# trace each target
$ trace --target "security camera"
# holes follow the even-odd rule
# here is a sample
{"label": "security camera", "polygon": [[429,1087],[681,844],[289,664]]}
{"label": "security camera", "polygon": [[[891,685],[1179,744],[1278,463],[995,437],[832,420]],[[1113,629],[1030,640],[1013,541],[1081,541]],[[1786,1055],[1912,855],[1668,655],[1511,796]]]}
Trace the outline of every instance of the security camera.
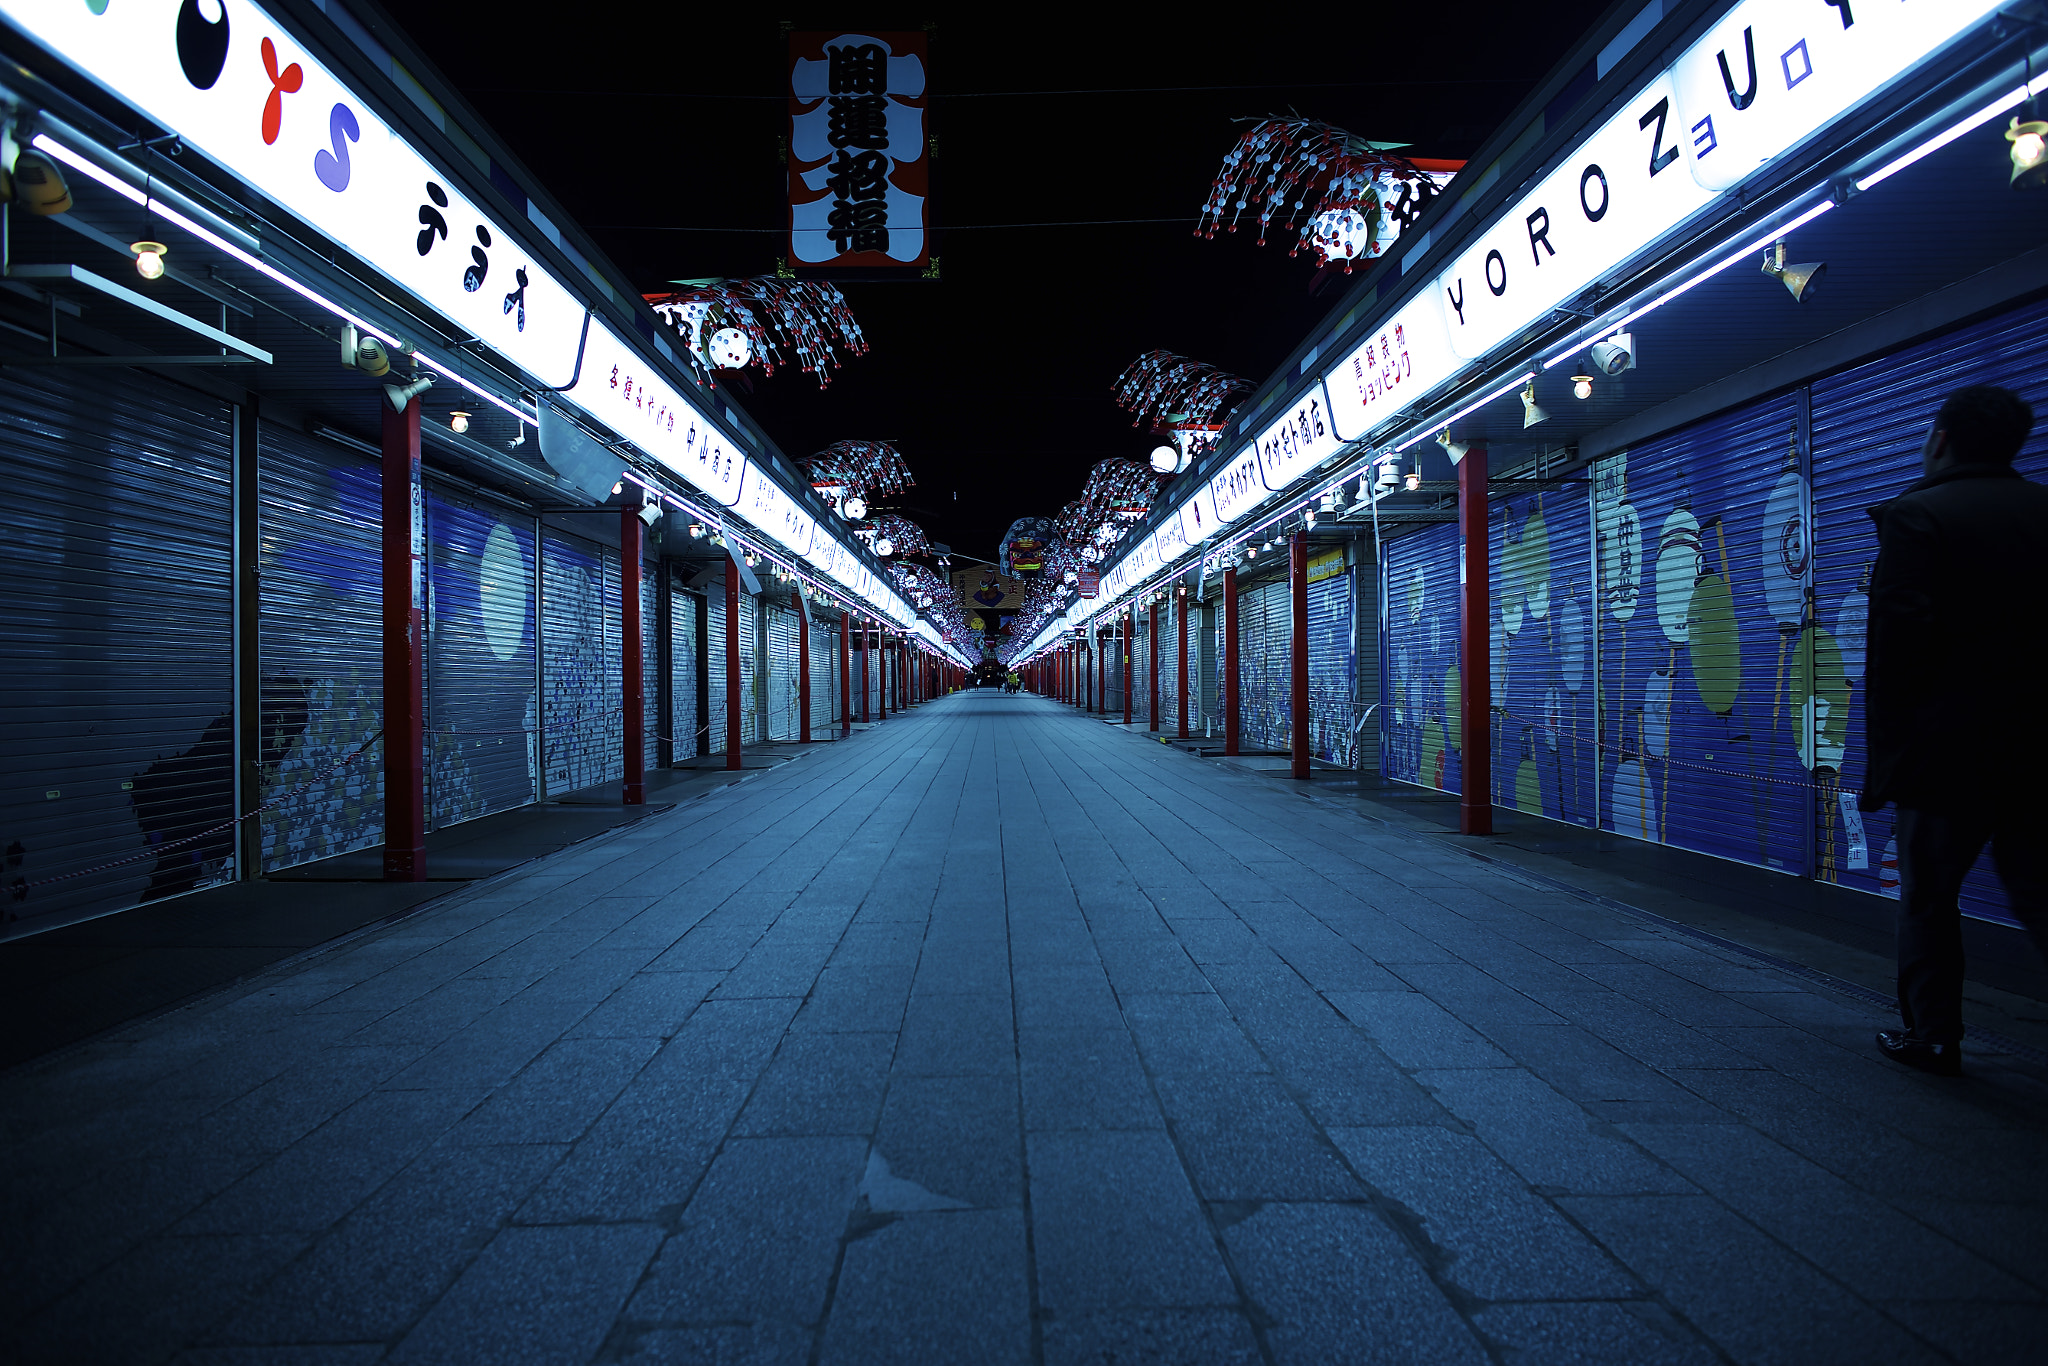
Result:
{"label": "security camera", "polygon": [[1590,348],[1590,359],[1595,369],[1608,376],[1614,376],[1636,367],[1636,359],[1632,334],[1619,333],[1607,339],[1596,343]]}

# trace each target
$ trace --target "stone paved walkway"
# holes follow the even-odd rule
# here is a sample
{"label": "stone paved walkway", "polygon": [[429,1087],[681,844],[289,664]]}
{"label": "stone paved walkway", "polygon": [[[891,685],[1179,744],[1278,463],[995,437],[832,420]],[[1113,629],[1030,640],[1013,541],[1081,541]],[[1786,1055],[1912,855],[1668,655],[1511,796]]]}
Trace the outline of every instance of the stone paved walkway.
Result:
{"label": "stone paved walkway", "polygon": [[969,694],[927,705],[855,739],[477,888],[205,1002],[0,1079],[7,1272],[0,1280],[0,1337],[29,1362],[1331,1363],[2036,1362],[2048,1335],[2048,1086],[2029,1067],[1983,1053],[1960,1083],[1900,1071],[1872,1055],[1873,1009],[1422,839],[1357,819],[1032,698]]}

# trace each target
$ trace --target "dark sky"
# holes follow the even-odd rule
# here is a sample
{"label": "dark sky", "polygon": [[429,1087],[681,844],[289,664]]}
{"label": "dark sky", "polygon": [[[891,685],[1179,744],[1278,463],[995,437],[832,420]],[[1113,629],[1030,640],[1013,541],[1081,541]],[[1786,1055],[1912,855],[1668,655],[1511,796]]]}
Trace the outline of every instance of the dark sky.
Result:
{"label": "dark sky", "polygon": [[[1470,153],[1608,6],[1600,0],[1378,7],[1347,24],[1326,7],[1263,5],[1232,9],[1248,22],[1163,25],[1117,18],[1083,27],[1023,6],[989,6],[941,20],[931,36],[936,244],[943,280],[842,285],[871,346],[823,390],[801,370],[781,370],[739,400],[790,456],[800,457],[845,436],[894,440],[918,479],[898,507],[960,553],[993,559],[998,536],[1015,516],[1054,513],[1077,494],[1092,462],[1108,456],[1143,457],[1154,443],[1111,402],[1110,386],[1125,364],[1155,346],[1183,352],[1259,382],[1323,318],[1344,291],[1309,295],[1314,261],[1239,235],[1195,239],[1193,218],[1243,119],[1293,110],[1373,139],[1412,142],[1411,156],[1461,158]],[[786,43],[776,16],[741,6],[590,4],[589,22],[537,31],[508,20],[503,4],[450,0],[398,11],[405,29],[637,286],[652,291],[673,278],[770,274],[784,249],[785,170],[779,159]],[[922,28],[924,17],[795,10],[786,15],[798,27]],[[1091,226],[1017,229],[985,225],[1073,221]]]}

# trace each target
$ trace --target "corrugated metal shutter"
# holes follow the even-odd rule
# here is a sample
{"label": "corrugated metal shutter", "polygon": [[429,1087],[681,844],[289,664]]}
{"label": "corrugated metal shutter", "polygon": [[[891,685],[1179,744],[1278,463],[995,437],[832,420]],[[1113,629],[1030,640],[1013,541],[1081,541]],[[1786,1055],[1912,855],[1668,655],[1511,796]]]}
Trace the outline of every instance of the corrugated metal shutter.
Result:
{"label": "corrugated metal shutter", "polygon": [[1150,726],[1153,691],[1152,684],[1151,618],[1154,612],[1160,610],[1154,605],[1137,614],[1133,628],[1131,656],[1132,660],[1132,718],[1135,725],[1145,727]]}
{"label": "corrugated metal shutter", "polygon": [[660,576],[664,570],[659,559],[643,561],[641,569],[642,727],[642,750],[644,767],[651,770],[659,767],[660,745],[665,729],[662,711],[662,687],[665,664],[660,635],[661,611]]}
{"label": "corrugated metal shutter", "polygon": [[673,762],[683,763],[701,753],[704,729],[698,713],[700,683],[703,678],[703,643],[700,630],[701,595],[685,589],[680,575],[672,577],[669,604],[669,658],[671,678],[669,729]]}
{"label": "corrugated metal shutter", "polygon": [[821,621],[813,614],[810,625],[811,698],[811,717],[814,738],[824,738],[837,718],[839,694],[838,681],[839,656],[837,634],[833,623]]}
{"label": "corrugated metal shutter", "polygon": [[1241,748],[1247,751],[1288,749],[1291,731],[1289,675],[1292,626],[1287,582],[1282,581],[1240,591],[1239,604],[1241,691]]}
{"label": "corrugated metal shutter", "polygon": [[1590,484],[1579,484],[1521,499],[1511,498],[1491,505],[1489,529],[1495,718],[1494,802],[1586,826],[1597,824],[1599,768],[1591,678],[1592,581],[1593,577]]}
{"label": "corrugated metal shutter", "polygon": [[1222,670],[1225,662],[1224,641],[1225,614],[1221,601],[1216,599],[1203,609],[1191,646],[1198,654],[1191,664],[1196,666],[1200,685],[1200,724],[1205,734],[1221,737],[1225,729],[1222,714]]}
{"label": "corrugated metal shutter", "polygon": [[1308,568],[1308,650],[1311,753],[1317,758],[1348,766],[1352,763],[1352,732],[1356,686],[1356,665],[1353,640],[1353,593],[1351,577],[1344,567],[1345,551],[1340,548],[1311,557]]}
{"label": "corrugated metal shutter", "polygon": [[1813,791],[1801,755],[1799,640],[1810,594],[1812,539],[1797,402],[1782,398],[1706,422],[1597,463],[1595,476],[1598,522],[1602,534],[1601,719],[1605,826],[1619,832],[1789,872],[1805,872]]}
{"label": "corrugated metal shutter", "polygon": [[1171,587],[1169,601],[1156,609],[1159,614],[1159,641],[1158,654],[1160,710],[1159,723],[1162,730],[1171,733],[1178,732],[1178,635],[1180,614],[1185,611],[1186,599],[1179,597]]}
{"label": "corrugated metal shutter", "polygon": [[[726,613],[722,586],[714,585],[709,593],[709,646],[706,657],[709,674],[708,698],[709,744],[711,753],[725,753],[727,732]],[[759,657],[759,610],[756,598],[743,592],[739,599],[739,643],[741,687],[740,712],[742,746],[758,742],[760,736],[760,678],[756,670]]]}
{"label": "corrugated metal shutter", "polygon": [[1123,670],[1124,651],[1126,644],[1123,621],[1120,614],[1112,627],[1103,634],[1099,641],[1100,656],[1102,669],[1103,711],[1120,717],[1124,707]]}
{"label": "corrugated metal shutter", "polygon": [[381,470],[374,459],[267,421],[261,425],[261,519],[259,652],[264,736],[261,772],[264,801],[289,790],[291,798],[262,817],[261,845],[265,870],[277,870],[383,842],[383,746],[322,779],[313,776],[356,749],[382,726]]}
{"label": "corrugated metal shutter", "polygon": [[742,651],[741,674],[745,695],[742,701],[742,744],[755,744],[761,739],[761,717],[763,709],[762,640],[761,606],[758,597],[742,593],[740,600],[740,639]]}
{"label": "corrugated metal shutter", "polygon": [[220,881],[232,875],[232,831],[86,876],[66,876],[199,834],[232,819],[231,411],[227,406],[190,392],[103,369],[79,375],[14,370],[0,384],[0,461],[8,494],[0,504],[0,596],[4,596],[8,665],[0,727],[9,761],[0,780],[0,849],[4,849],[6,936],[48,928]]}
{"label": "corrugated metal shutter", "polygon": [[765,608],[768,646],[766,682],[768,737],[773,740],[795,740],[800,732],[798,672],[798,620],[795,612],[781,605],[769,604]]}
{"label": "corrugated metal shutter", "polygon": [[536,605],[536,527],[532,516],[431,485],[427,502],[429,581],[427,669],[429,813],[434,826],[443,826],[534,802],[538,791]]}
{"label": "corrugated metal shutter", "polygon": [[1459,543],[1455,527],[1440,525],[1385,542],[1385,576],[1390,599],[1382,649],[1381,771],[1388,777],[1452,792],[1461,786],[1460,661],[1458,570]]}
{"label": "corrugated metal shutter", "polygon": [[549,528],[542,529],[543,767],[547,795],[555,797],[623,777],[619,618],[620,587],[617,551]]}
{"label": "corrugated metal shutter", "polygon": [[[1862,711],[1867,582],[1878,544],[1866,509],[1899,493],[1919,477],[1917,452],[1944,397],[1960,386],[1989,383],[2017,389],[2039,414],[2048,414],[2048,307],[2033,305],[1853,369],[1812,387],[1814,494],[1818,552],[1814,587],[1817,624],[1812,634],[1816,688],[1810,712],[1822,716],[1817,732],[1816,778],[1821,785],[1816,877],[1879,894],[1898,895],[1894,808],[1859,814],[1867,852],[1860,863],[1851,855],[1860,820],[1852,805],[1866,768]],[[2015,924],[1987,859],[1981,859],[1965,881],[1961,905],[1973,916]],[[2041,423],[2015,463],[2020,472],[2037,481],[2048,479],[2048,423]]]}

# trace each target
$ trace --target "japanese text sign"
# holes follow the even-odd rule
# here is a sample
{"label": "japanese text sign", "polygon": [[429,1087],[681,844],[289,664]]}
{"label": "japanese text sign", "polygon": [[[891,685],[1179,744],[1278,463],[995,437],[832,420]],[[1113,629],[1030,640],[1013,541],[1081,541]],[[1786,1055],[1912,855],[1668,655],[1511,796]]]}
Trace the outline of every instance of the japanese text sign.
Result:
{"label": "japanese text sign", "polygon": [[926,35],[920,32],[793,32],[789,52],[790,264],[806,274],[922,269],[930,263]]}

